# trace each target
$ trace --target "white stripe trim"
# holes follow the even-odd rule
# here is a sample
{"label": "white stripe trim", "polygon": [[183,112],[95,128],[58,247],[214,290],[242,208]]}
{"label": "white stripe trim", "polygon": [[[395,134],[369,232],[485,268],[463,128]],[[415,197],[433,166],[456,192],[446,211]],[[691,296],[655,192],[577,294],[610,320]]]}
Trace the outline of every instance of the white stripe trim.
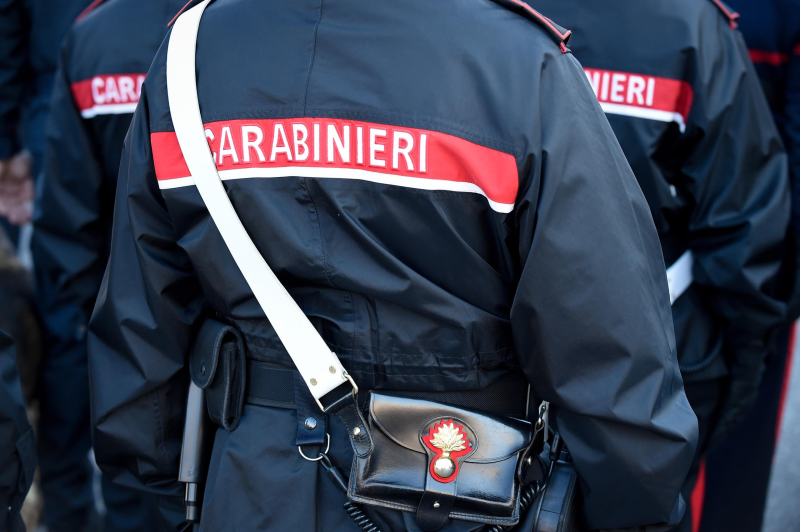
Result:
{"label": "white stripe trim", "polygon": [[131,114],[135,112],[137,104],[135,101],[134,103],[108,104],[96,105],[90,108],[81,111],[81,116],[84,118],[91,118],[98,115],[113,114]]}
{"label": "white stripe trim", "polygon": [[[440,190],[459,192],[477,193],[484,196],[493,210],[502,213],[510,213],[515,205],[496,202],[488,198],[482,189],[473,183],[411,177],[394,175],[360,169],[353,169],[295,166],[285,166],[272,168],[248,168],[219,171],[220,179],[225,180],[257,178],[298,177],[347,179],[353,179],[389,185],[433,191]],[[169,189],[193,185],[194,181],[190,176],[158,181],[160,189]]]}
{"label": "white stripe trim", "polygon": [[693,268],[694,260],[691,250],[688,250],[672,264],[666,271],[669,289],[670,301],[672,305],[693,283]]}
{"label": "white stripe trim", "polygon": [[190,176],[184,177],[166,180],[162,180],[158,181],[159,187],[161,190],[177,188],[188,186],[195,185],[193,178]]}
{"label": "white stripe trim", "polygon": [[685,123],[683,117],[680,113],[638,107],[604,102],[600,102],[601,107],[605,113],[610,114],[622,115],[648,119],[666,122],[677,122],[681,133],[685,132]]}

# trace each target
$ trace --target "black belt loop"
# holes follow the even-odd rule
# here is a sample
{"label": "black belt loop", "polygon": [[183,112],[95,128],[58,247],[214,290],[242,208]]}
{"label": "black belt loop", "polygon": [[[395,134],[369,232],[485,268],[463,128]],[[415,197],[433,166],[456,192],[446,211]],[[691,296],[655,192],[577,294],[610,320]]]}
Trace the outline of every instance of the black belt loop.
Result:
{"label": "black belt loop", "polygon": [[298,371],[293,371],[295,406],[297,413],[297,423],[296,446],[313,445],[322,445],[326,443],[327,423],[327,417],[320,409]]}

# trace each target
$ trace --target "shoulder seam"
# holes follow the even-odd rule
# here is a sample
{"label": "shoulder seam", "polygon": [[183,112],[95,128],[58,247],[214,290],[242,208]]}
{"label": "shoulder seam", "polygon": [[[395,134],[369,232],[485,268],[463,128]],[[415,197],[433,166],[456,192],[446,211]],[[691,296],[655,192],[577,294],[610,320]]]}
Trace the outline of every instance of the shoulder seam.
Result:
{"label": "shoulder seam", "polygon": [[559,47],[563,53],[568,53],[567,44],[572,34],[572,30],[566,30],[555,24],[552,20],[538,12],[522,0],[492,0],[496,3],[502,5],[515,12],[519,12],[524,16],[538,23],[551,37]]}
{"label": "shoulder seam", "polygon": [[737,29],[738,25],[738,20],[740,17],[739,13],[735,11],[728,6],[720,0],[711,0],[727,19],[732,30],[733,29]]}
{"label": "shoulder seam", "polygon": [[79,22],[85,18],[88,14],[95,10],[98,6],[104,2],[104,0],[94,0],[81,12],[75,20],[75,23]]}

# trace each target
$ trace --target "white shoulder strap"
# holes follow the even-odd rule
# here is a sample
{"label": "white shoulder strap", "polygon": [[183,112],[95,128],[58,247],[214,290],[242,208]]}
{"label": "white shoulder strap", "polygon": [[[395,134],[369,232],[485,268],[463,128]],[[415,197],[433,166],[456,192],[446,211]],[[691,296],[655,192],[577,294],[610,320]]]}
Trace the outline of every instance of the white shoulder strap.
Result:
{"label": "white shoulder strap", "polygon": [[219,176],[205,136],[197,95],[195,61],[197,35],[201,17],[210,0],[205,0],[180,16],[174,24],[169,42],[167,57],[167,84],[170,112],[181,150],[195,184],[210,214],[234,259],[259,303],[320,407],[319,398],[348,381],[357,389],[355,384],[302,311],[271,270],[243,226],[232,205]]}

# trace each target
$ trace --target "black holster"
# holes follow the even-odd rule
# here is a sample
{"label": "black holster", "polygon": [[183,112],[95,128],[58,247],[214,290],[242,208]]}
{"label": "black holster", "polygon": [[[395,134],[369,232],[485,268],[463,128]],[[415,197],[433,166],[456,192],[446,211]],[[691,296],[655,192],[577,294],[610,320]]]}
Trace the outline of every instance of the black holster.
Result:
{"label": "black holster", "polygon": [[205,392],[209,416],[214,423],[230,431],[236,428],[241,418],[245,396],[246,370],[245,344],[241,333],[233,327],[208,317],[201,327],[191,354],[189,364],[192,381]]}

